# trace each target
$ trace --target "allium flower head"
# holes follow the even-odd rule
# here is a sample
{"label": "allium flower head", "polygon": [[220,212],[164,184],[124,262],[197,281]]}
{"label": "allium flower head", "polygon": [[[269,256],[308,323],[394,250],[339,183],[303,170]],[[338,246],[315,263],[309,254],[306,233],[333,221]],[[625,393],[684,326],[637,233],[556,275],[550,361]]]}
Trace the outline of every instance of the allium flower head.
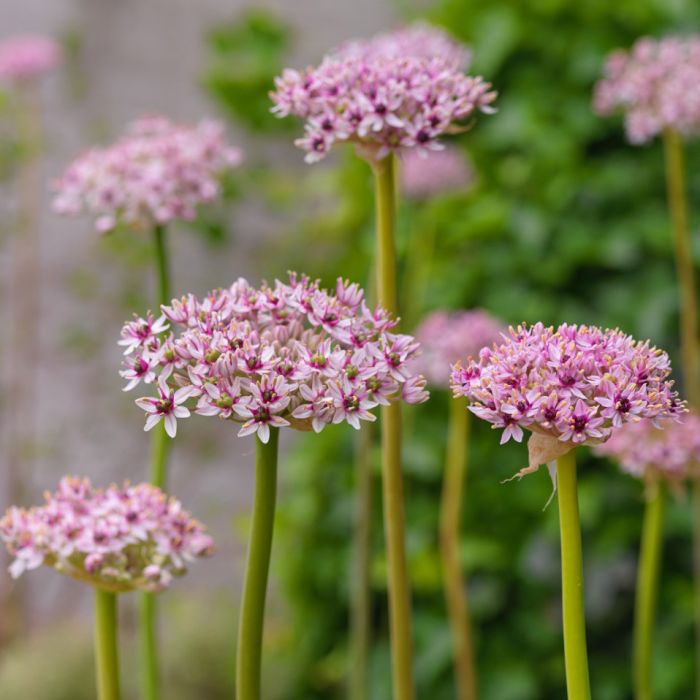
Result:
{"label": "allium flower head", "polygon": [[276,90],[270,95],[274,103],[273,112],[282,118],[292,114],[305,120],[305,135],[295,143],[306,152],[306,161],[312,163],[322,160],[336,142],[353,142],[362,155],[372,160],[380,160],[391,152],[404,148],[435,150],[441,148],[439,137],[456,130],[478,111],[491,114],[496,94],[482,78],[467,76],[464,72],[470,56],[466,50],[437,29],[422,25],[389,34],[383,34],[369,40],[352,42],[327,55],[319,66],[300,71],[287,69],[275,81]]}
{"label": "allium flower head", "polygon": [[686,410],[669,379],[671,368],[667,354],[645,342],[639,342],[617,330],[602,330],[595,327],[563,324],[556,329],[539,324],[512,329],[502,344],[482,350],[478,359],[454,366],[451,381],[454,395],[467,397],[474,414],[503,430],[501,444],[512,438],[521,442],[524,428],[534,433],[530,443],[530,466],[521,473],[534,470],[580,444],[596,444],[608,440],[614,428],[646,418],[657,424],[661,419],[678,417]]}
{"label": "allium flower head", "polygon": [[477,356],[481,349],[497,341],[505,329],[503,325],[483,310],[475,310],[453,312],[435,311],[426,316],[415,332],[416,339],[421,345],[422,354],[416,359],[416,368],[435,386],[447,388],[449,384],[451,368],[460,358]]}
{"label": "allium flower head", "polygon": [[61,61],[61,51],[58,43],[49,37],[29,35],[25,36],[15,36],[0,43],[0,79],[15,81],[28,80],[42,76],[57,67]]}
{"label": "allium flower head", "polygon": [[679,488],[686,479],[697,477],[700,464],[700,417],[690,412],[679,421],[662,421],[656,426],[650,420],[628,423],[615,430],[606,442],[595,447],[596,453],[616,460],[623,471],[648,482],[663,481],[669,483],[674,488]]}
{"label": "allium flower head", "polygon": [[427,198],[437,195],[467,190],[473,179],[473,173],[463,153],[457,148],[448,146],[444,150],[424,152],[414,149],[409,149],[402,155],[400,171],[401,179],[401,190],[408,198],[419,199]]}
{"label": "allium flower head", "polygon": [[75,477],[63,477],[55,494],[45,493],[45,505],[28,509],[11,507],[0,522],[0,535],[14,559],[9,569],[13,577],[44,564],[68,576],[111,592],[124,592],[137,589],[155,592],[168,587],[174,577],[184,575],[189,563],[197,558],[210,555],[213,550],[213,541],[206,533],[204,526],[182,509],[181,504],[150,484],[111,486],[105,489],[93,488],[89,480]]}
{"label": "allium flower head", "polygon": [[700,35],[686,37],[671,36],[658,40],[647,37],[639,39],[629,52],[619,50],[612,53],[605,64],[604,77],[596,86],[593,106],[600,115],[608,115],[618,110],[625,113],[626,130],[629,141],[635,144],[647,142],[668,127],[687,135],[697,133],[700,129]]}
{"label": "allium flower head", "polygon": [[289,282],[255,288],[242,278],[227,289],[214,290],[202,300],[190,295],[161,308],[173,330],[165,338],[157,333],[162,327],[150,317],[129,322],[121,333],[126,352],[124,377],[131,388],[136,370],[145,384],[156,382],[157,396],[138,399],[136,403],[147,411],[146,431],[162,419],[170,435],[175,435],[176,419],[189,416],[191,410],[200,415],[217,416],[242,423],[239,436],[256,433],[263,442],[268,442],[271,427],[286,427],[320,432],[327,424],[345,422],[359,429],[361,420],[375,421],[371,409],[400,399],[414,404],[428,399],[424,379],[410,368],[419,346],[412,337],[391,332],[396,323],[383,309],[370,310],[358,285],[338,280],[335,293],[329,293],[307,278],[290,274]]}
{"label": "allium flower head", "polygon": [[110,147],[90,149],[71,164],[55,185],[56,195],[53,204],[54,210],[62,214],[75,215],[86,212],[96,217],[96,228],[101,232],[107,232],[119,225],[140,229],[147,229],[176,220],[194,220],[199,205],[213,201],[220,194],[219,178],[223,172],[240,164],[242,152],[225,144],[223,125],[216,121],[204,120],[192,127],[177,125],[162,117],[148,116],[137,120],[130,126],[126,135]]}

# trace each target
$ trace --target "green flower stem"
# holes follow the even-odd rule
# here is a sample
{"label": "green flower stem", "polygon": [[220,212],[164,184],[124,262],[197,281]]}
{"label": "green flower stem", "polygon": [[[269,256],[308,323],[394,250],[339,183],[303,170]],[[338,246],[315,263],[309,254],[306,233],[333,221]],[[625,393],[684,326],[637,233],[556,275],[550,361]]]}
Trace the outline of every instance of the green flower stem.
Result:
{"label": "green flower stem", "polygon": [[[388,564],[389,609],[392,659],[393,692],[395,700],[411,700],[415,697],[412,663],[411,621],[411,604],[405,545],[405,523],[401,450],[401,407],[397,401],[381,410],[383,508]],[[397,312],[395,232],[396,204],[394,169],[394,156],[390,155],[373,164],[376,192],[376,213],[377,247],[376,258],[378,303],[392,314]]]}
{"label": "green flower stem", "polygon": [[350,700],[367,700],[369,691],[368,672],[371,637],[371,582],[372,532],[371,524],[373,496],[372,451],[374,431],[371,423],[364,423],[357,436],[355,451],[356,458],[355,471],[357,485],[354,542],[354,581],[351,614],[351,643],[349,693]]}
{"label": "green flower stem", "polygon": [[475,700],[478,696],[466,582],[462,570],[459,553],[460,531],[460,518],[464,496],[468,454],[470,423],[466,399],[460,398],[449,401],[450,408],[446,460],[440,511],[440,543],[444,577],[444,588],[447,610],[454,641],[454,659],[457,688],[457,699],[462,700]]}
{"label": "green flower stem", "polygon": [[95,649],[96,659],[97,693],[97,700],[117,700],[121,697],[119,680],[117,632],[117,594],[95,588]]}
{"label": "green flower stem", "polygon": [[[140,624],[142,659],[142,693],[145,700],[159,700],[161,696],[160,689],[160,665],[158,647],[157,622],[157,603],[155,594],[143,593],[140,607]],[[157,279],[156,318],[161,305],[171,302],[169,267],[165,226],[157,225],[153,228]],[[163,421],[153,428],[150,480],[152,484],[162,489],[166,489],[167,475],[167,464],[169,449],[169,439]]]}
{"label": "green flower stem", "polygon": [[[700,409],[700,387],[698,371],[698,358],[697,295],[688,214],[682,137],[674,129],[666,129],[663,134],[666,174],[667,194],[673,231],[675,262],[678,281],[680,302],[680,335],[682,370],[685,394],[693,408]],[[695,594],[695,643],[696,665],[696,698],[700,699],[700,481],[695,479],[692,487],[694,588]]]}
{"label": "green flower stem", "polygon": [[652,642],[662,547],[662,537],[665,502],[664,488],[659,484],[655,484],[650,487],[645,508],[640,555],[638,567],[636,594],[633,667],[635,694],[635,700],[649,700],[653,697],[651,680]]}
{"label": "green flower stem", "polygon": [[278,428],[271,428],[269,443],[264,444],[257,438],[256,467],[256,483],[247,561],[240,614],[237,651],[236,700],[261,700],[261,661],[265,604],[273,533],[277,484]]}
{"label": "green flower stem", "polygon": [[562,587],[564,642],[567,694],[568,700],[587,700],[591,699],[587,654],[583,586],[582,550],[578,503],[575,451],[572,450],[557,460],[557,479],[561,544]]}

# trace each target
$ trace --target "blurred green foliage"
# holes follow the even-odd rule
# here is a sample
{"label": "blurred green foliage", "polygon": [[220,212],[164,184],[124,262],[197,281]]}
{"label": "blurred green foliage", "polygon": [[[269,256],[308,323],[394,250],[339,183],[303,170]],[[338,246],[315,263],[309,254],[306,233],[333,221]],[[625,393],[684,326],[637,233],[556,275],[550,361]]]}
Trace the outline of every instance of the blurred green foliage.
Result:
{"label": "blurred green foliage", "polygon": [[[427,15],[474,47],[474,71],[486,76],[500,92],[497,116],[480,118],[474,130],[456,139],[474,164],[477,179],[468,194],[444,196],[424,204],[401,202],[399,236],[404,291],[416,293],[411,255],[427,236],[436,235],[433,259],[418,253],[429,283],[410,306],[426,309],[483,306],[509,322],[529,321],[598,323],[650,338],[676,355],[677,303],[660,144],[635,149],[625,143],[620,119],[601,120],[591,111],[591,92],[608,50],[628,46],[641,34],[660,34],[699,25],[700,8],[689,1],[636,0],[573,2],[562,0],[516,1],[441,0]],[[469,575],[483,700],[532,700],[564,697],[556,504],[542,512],[552,488],[545,470],[520,482],[500,483],[524,464],[525,446],[512,444],[502,448],[485,424],[474,429],[462,553]],[[344,698],[348,665],[348,608],[354,500],[351,435],[339,429],[301,439],[299,449],[281,466],[284,482],[276,563],[290,602],[289,648],[296,670],[289,699]],[[631,698],[629,670],[635,570],[643,501],[640,485],[581,450],[580,494],[586,567],[589,638],[594,695],[599,700]],[[368,168],[348,150],[319,165],[288,175],[288,189],[271,188],[270,207],[288,213],[285,231],[274,251],[260,251],[270,277],[291,266],[332,283],[337,274],[370,283],[373,240],[371,183]],[[418,698],[454,699],[449,632],[446,625],[436,538],[447,395],[437,390],[429,404],[407,410],[405,448],[409,552],[414,598]],[[691,697],[693,684],[690,531],[688,502],[682,500],[670,506],[656,645],[656,686],[659,700]],[[377,473],[373,572],[374,576],[372,698],[390,698],[383,543]],[[700,206],[699,149],[688,145],[690,201],[696,212]]]}

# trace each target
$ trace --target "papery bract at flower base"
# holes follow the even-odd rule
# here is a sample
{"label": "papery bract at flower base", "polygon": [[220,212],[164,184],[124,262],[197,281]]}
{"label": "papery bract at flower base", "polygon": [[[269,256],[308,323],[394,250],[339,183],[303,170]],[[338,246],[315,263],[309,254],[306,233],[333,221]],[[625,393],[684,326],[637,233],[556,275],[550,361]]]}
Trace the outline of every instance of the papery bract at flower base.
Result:
{"label": "papery bract at flower base", "polygon": [[11,507],[0,522],[0,536],[14,558],[10,568],[13,577],[44,564],[66,575],[110,592],[124,592],[138,589],[154,592],[169,586],[173,579],[186,573],[188,564],[197,558],[210,555],[213,551],[213,542],[203,525],[183,510],[181,504],[150,484],[111,486],[105,489],[94,489],[89,480],[76,477],[63,477],[55,494],[45,493],[45,505],[28,509]]}
{"label": "papery bract at flower base", "polygon": [[671,36],[658,40],[647,37],[639,39],[629,52],[619,50],[612,53],[605,64],[604,77],[595,87],[594,108],[600,115],[609,115],[619,110],[624,112],[627,136],[631,142],[637,144],[647,142],[668,127],[686,135],[698,133],[700,127],[700,35],[691,35],[686,37]]}
{"label": "papery bract at flower base", "polygon": [[187,402],[195,413],[241,422],[240,435],[256,433],[263,442],[268,442],[270,427],[289,427],[320,432],[326,425],[345,421],[359,429],[361,420],[374,421],[373,408],[394,401],[421,402],[428,399],[424,379],[410,368],[420,345],[410,336],[391,332],[396,322],[381,309],[369,310],[360,286],[339,280],[334,294],[321,289],[317,282],[291,274],[288,284],[276,281],[274,286],[257,289],[241,278],[228,289],[216,290],[200,301],[191,294],[161,309],[173,328],[167,337],[157,335],[164,325],[150,316],[125,324],[120,342],[126,346],[124,378],[129,379],[128,389],[136,385],[134,379],[149,384],[157,377],[158,396],[138,399],[137,403],[148,412],[146,431],[162,418],[174,435],[176,418],[188,417]]}
{"label": "papery bract at flower base", "polygon": [[241,151],[225,144],[223,125],[216,121],[204,120],[193,126],[177,125],[162,117],[148,116],[137,120],[130,126],[126,135],[109,148],[92,148],[71,164],[55,185],[54,210],[61,214],[74,215],[86,212],[96,216],[96,228],[101,232],[109,232],[119,225],[140,229],[148,229],[177,220],[194,220],[198,206],[213,201],[219,194],[219,177],[227,170],[239,165],[242,160]]}
{"label": "papery bract at flower base", "polygon": [[481,349],[497,341],[506,329],[504,325],[484,311],[479,309],[452,312],[444,311],[435,311],[426,316],[415,331],[416,340],[421,344],[421,355],[416,359],[415,370],[426,376],[431,384],[445,388],[449,386],[451,366],[462,358],[477,356]]}
{"label": "papery bract at flower base", "polygon": [[623,471],[648,482],[665,481],[675,488],[680,488],[685,481],[698,477],[700,465],[700,419],[695,413],[689,413],[677,421],[662,421],[656,425],[647,420],[627,424],[613,431],[612,436],[604,443],[595,447],[595,452],[600,455],[609,457],[616,461]]}
{"label": "papery bract at flower base", "polygon": [[469,361],[464,367],[458,362],[453,368],[451,384],[455,396],[466,396],[473,413],[503,430],[502,443],[512,438],[521,442],[524,428],[537,435],[538,439],[531,450],[529,466],[519,474],[536,470],[542,464],[562,455],[562,446],[570,449],[581,444],[598,444],[608,439],[616,428],[628,422],[649,419],[656,424],[663,419],[679,418],[686,410],[669,379],[671,369],[668,355],[647,343],[637,341],[618,330],[602,330],[594,327],[563,324],[556,329],[539,323],[531,327],[519,326],[499,345],[481,350],[478,360]]}
{"label": "papery bract at flower base", "polygon": [[350,142],[356,145],[360,154],[370,160],[380,160],[390,153],[407,147],[425,150],[441,149],[439,137],[458,129],[477,112],[492,113],[496,94],[482,78],[464,75],[468,55],[467,50],[436,29],[424,27],[405,29],[368,40],[351,42],[328,55],[318,67],[299,71],[287,69],[275,81],[275,91],[270,95],[274,103],[273,112],[282,118],[292,114],[305,120],[305,135],[295,143],[307,152],[306,162],[322,160],[336,142]]}
{"label": "papery bract at flower base", "polygon": [[0,79],[15,81],[27,80],[39,77],[53,70],[61,63],[62,53],[59,44],[50,37],[27,35],[11,37],[0,43]]}

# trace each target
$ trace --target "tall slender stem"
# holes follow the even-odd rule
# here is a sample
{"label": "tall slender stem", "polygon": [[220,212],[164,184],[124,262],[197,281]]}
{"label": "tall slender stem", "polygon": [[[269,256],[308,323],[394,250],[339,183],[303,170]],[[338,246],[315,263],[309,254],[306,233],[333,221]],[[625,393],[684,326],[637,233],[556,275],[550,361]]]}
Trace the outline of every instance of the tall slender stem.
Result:
{"label": "tall slender stem", "polygon": [[[401,405],[397,402],[382,408],[381,430],[382,434],[382,475],[385,535],[387,549],[390,629],[391,637],[393,691],[395,700],[411,700],[415,697],[412,662],[411,619],[411,601],[406,558],[404,499],[401,454]],[[395,198],[394,159],[392,154],[373,164],[376,191],[377,281],[378,303],[393,315],[397,312],[395,231]]]}
{"label": "tall slender stem", "polygon": [[[686,395],[693,409],[700,410],[700,387],[698,369],[698,358],[697,295],[690,228],[689,227],[682,138],[678,132],[672,129],[666,129],[663,134],[666,171],[667,194],[673,231],[675,261],[679,290],[680,312],[680,338],[683,382]],[[700,480],[694,479],[692,489],[694,586],[695,608],[696,699],[700,700]]]}
{"label": "tall slender stem", "polygon": [[572,450],[557,460],[557,477],[561,547],[563,617],[565,662],[567,693],[568,700],[590,700],[590,685],[589,681],[584,608],[582,552],[578,502],[575,451]]}
{"label": "tall slender stem", "polygon": [[251,530],[249,540],[247,561],[239,623],[237,655],[236,700],[261,700],[261,663],[264,616],[276,501],[278,441],[278,428],[272,428],[269,441],[266,445],[257,438],[256,465],[256,481]]}
{"label": "tall slender stem", "polygon": [[117,631],[117,594],[95,588],[95,650],[96,660],[97,700],[117,700],[121,697],[119,677]]}
{"label": "tall slender stem", "polygon": [[371,572],[372,538],[371,523],[373,496],[372,459],[373,432],[371,423],[363,424],[357,436],[355,451],[356,498],[355,530],[354,537],[354,565],[353,592],[351,614],[351,643],[349,697],[353,700],[368,700],[368,671],[371,636]]}
{"label": "tall slender stem", "polygon": [[635,693],[635,700],[649,700],[653,697],[651,680],[652,642],[660,568],[665,497],[664,490],[660,484],[655,484],[650,487],[645,508],[641,544],[640,558],[638,566],[635,614],[633,669]]}
{"label": "tall slender stem", "polygon": [[466,399],[460,398],[449,401],[450,408],[446,459],[440,510],[440,543],[443,566],[444,588],[448,615],[454,642],[454,660],[458,700],[477,700],[477,687],[467,589],[459,557],[460,519],[463,504],[467,465],[470,424]]}
{"label": "tall slender stem", "polygon": [[[160,665],[158,645],[157,622],[158,618],[156,596],[150,593],[143,593],[140,608],[140,623],[142,662],[142,693],[145,700],[159,700],[161,696],[160,689]],[[170,288],[170,279],[165,226],[157,225],[153,228],[155,253],[157,286],[156,307],[159,311],[161,305],[169,303],[171,299]],[[164,422],[153,429],[150,479],[152,484],[162,489],[166,489],[167,475],[167,465],[170,439],[165,431]]]}

